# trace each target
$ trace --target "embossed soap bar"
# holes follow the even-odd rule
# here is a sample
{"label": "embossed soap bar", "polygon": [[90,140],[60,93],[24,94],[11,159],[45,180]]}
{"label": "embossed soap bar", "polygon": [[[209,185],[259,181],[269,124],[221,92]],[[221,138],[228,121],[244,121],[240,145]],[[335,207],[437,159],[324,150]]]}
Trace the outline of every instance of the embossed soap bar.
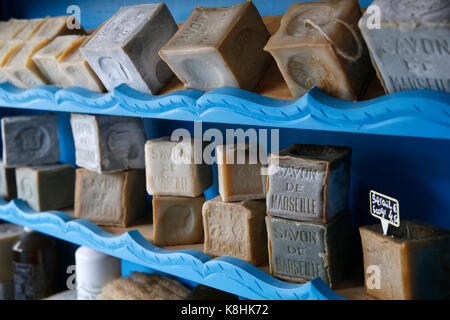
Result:
{"label": "embossed soap bar", "polygon": [[359,25],[368,47],[379,77],[388,93],[413,89],[428,89],[446,92],[450,92],[450,48],[449,44],[450,26],[450,1],[446,0],[375,0],[372,4],[377,6],[380,10],[380,28],[372,28],[373,12],[367,12],[360,20]]}
{"label": "embossed soap bar", "polygon": [[[450,271],[449,267],[450,255],[450,230],[437,227],[418,222],[402,220],[399,228],[389,226],[388,235],[384,236],[380,224],[361,227],[360,232],[363,248],[366,291],[371,295],[381,299],[439,299],[446,300],[450,299]],[[379,269],[379,278],[368,279],[374,271],[367,268],[376,265]],[[368,282],[373,285],[367,286]],[[378,281],[378,285],[373,281]]]}
{"label": "embossed soap bar", "polygon": [[135,169],[113,173],[104,173],[100,174],[80,167],[76,172],[75,202],[74,213],[75,218],[86,219],[91,221],[100,225],[107,225],[121,227],[127,227],[135,220],[143,215],[145,210],[145,175],[144,170]]}
{"label": "embossed soap bar", "polygon": [[16,197],[17,193],[16,191],[15,170],[14,168],[6,168],[2,160],[0,158],[0,197],[1,197],[6,200],[9,200]]}
{"label": "embossed soap bar", "polygon": [[264,200],[247,200],[239,202],[222,202],[219,196],[204,203],[202,214],[205,233],[204,250],[205,253],[212,256],[230,256],[238,258],[248,262],[254,265],[259,265],[267,260],[267,235],[265,223],[265,216],[266,208]]}
{"label": "embossed soap bar", "polygon": [[20,116],[5,117],[1,119],[2,131],[3,153],[3,160],[5,165],[9,167],[14,166],[25,166],[45,164],[49,164],[58,162],[60,154],[57,116],[52,114],[42,115]]}
{"label": "embossed soap bar", "polygon": [[266,195],[266,184],[267,176],[262,174],[262,167],[259,154],[266,155],[266,151],[259,153],[260,146],[255,144],[243,143],[238,144],[220,145],[216,147],[216,156],[218,168],[218,176],[219,192],[221,199],[225,202],[258,199],[265,199]]}
{"label": "embossed soap bar", "polygon": [[87,36],[77,35],[64,35],[57,37],[44,47],[35,53],[32,58],[33,61],[41,73],[51,84],[64,87],[72,84],[71,80],[67,75],[60,67],[60,63],[70,54],[80,46],[83,41],[87,38]]}
{"label": "embossed soap bar", "polygon": [[306,222],[279,218],[270,215],[266,217],[267,230],[269,239],[268,249],[269,253],[270,274],[278,278],[293,282],[305,282],[320,276],[324,282],[331,287],[335,287],[338,282],[345,277],[351,250],[351,221],[348,212],[342,212],[327,224]]}
{"label": "embossed soap bar", "polygon": [[73,207],[74,199],[75,177],[75,170],[73,166],[68,164],[52,164],[48,165],[44,165],[28,167],[20,167],[16,168],[16,174],[17,196],[29,205],[33,209],[37,211],[43,211],[54,210]]}
{"label": "embossed soap bar", "polygon": [[332,96],[346,100],[354,100],[361,96],[373,73],[368,52],[363,41],[357,25],[361,12],[357,0],[328,0],[330,1],[302,2],[293,4],[281,20],[280,28],[270,39],[265,48],[273,55],[294,98],[301,96],[316,86]]}
{"label": "embossed soap bar", "polygon": [[159,246],[165,246],[191,244],[199,243],[203,242],[202,206],[205,201],[205,196],[193,197],[153,196],[153,243]]}
{"label": "embossed soap bar", "polygon": [[129,169],[142,169],[145,167],[144,154],[145,134],[142,118],[125,117],[104,115],[71,114],[70,120],[74,139],[75,149],[76,164],[81,167],[100,173],[106,171],[115,171]]}
{"label": "embossed soap bar", "polygon": [[[212,185],[213,181],[211,167],[203,162],[202,163],[203,147],[202,140],[198,138],[186,139],[179,141],[171,141],[171,137],[165,137],[147,141],[145,145],[145,160],[147,187],[147,192],[151,195],[169,195],[191,197],[196,197],[200,195]],[[195,153],[200,156],[195,157]]]}
{"label": "embossed soap bar", "polygon": [[157,4],[146,4],[120,8],[81,48],[81,51],[94,71],[99,77],[107,89],[111,91],[117,86],[124,83],[130,87],[141,92],[154,94],[158,92],[173,75],[172,71],[158,55],[158,50],[174,35],[178,28],[170,12],[164,3]]}
{"label": "embossed soap bar", "polygon": [[313,145],[292,145],[291,147],[278,153],[269,154],[269,168],[267,202],[267,210],[272,215],[295,220],[301,220],[319,222],[327,222],[337,214],[347,208],[350,179],[350,170],[351,148],[345,147]]}
{"label": "embossed soap bar", "polygon": [[263,48],[270,36],[256,8],[251,1],[229,7],[207,8],[196,7],[177,33],[160,51],[160,55],[170,66],[179,79],[184,82],[185,87],[206,91],[216,88],[225,87],[241,88],[251,90],[259,81],[271,61],[270,55],[264,52]]}

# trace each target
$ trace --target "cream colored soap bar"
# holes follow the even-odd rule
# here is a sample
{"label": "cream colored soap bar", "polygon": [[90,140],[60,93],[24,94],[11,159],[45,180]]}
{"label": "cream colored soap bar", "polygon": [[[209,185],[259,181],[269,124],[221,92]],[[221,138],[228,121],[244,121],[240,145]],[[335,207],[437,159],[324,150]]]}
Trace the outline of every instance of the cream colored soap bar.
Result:
{"label": "cream colored soap bar", "polygon": [[144,214],[145,204],[145,175],[144,170],[130,170],[113,173],[103,173],[101,174],[81,168],[76,170],[75,204],[74,213],[75,218],[86,219],[98,224],[122,227],[126,227]]}
{"label": "cream colored soap bar", "polygon": [[14,40],[25,40],[23,41],[30,39],[39,29],[49,18],[50,17],[46,17],[44,18],[30,19],[24,28],[18,33],[14,36]]}
{"label": "cream colored soap bar", "polygon": [[230,256],[238,258],[248,262],[254,265],[258,265],[267,260],[267,235],[265,221],[266,206],[264,200],[252,200],[226,203],[221,201],[219,196],[206,202],[203,207],[202,213],[205,233],[204,252],[212,256]]}
{"label": "cream colored soap bar", "polygon": [[14,299],[13,272],[12,259],[13,261],[13,253],[12,246],[18,239],[23,232],[23,227],[9,223],[2,223],[0,226],[0,300],[5,300]]}
{"label": "cream colored soap bar", "polygon": [[203,234],[202,207],[205,200],[204,196],[195,197],[153,196],[153,243],[160,246],[168,246],[200,243],[203,242]]}
{"label": "cream colored soap bar", "polygon": [[5,64],[8,62],[11,57],[15,54],[18,49],[20,49],[24,42],[19,40],[0,40],[0,82],[7,82],[9,79],[8,75],[4,69]]}
{"label": "cream colored soap bar", "polygon": [[293,4],[281,20],[280,28],[270,39],[265,48],[275,59],[294,98],[301,96],[316,86],[334,97],[346,100],[354,100],[361,96],[373,72],[367,49],[357,26],[361,13],[357,0],[328,0],[330,1],[302,2]]}
{"label": "cream colored soap bar", "polygon": [[225,202],[258,199],[265,199],[266,195],[266,183],[267,177],[262,171],[263,167],[259,158],[259,154],[267,155],[265,149],[262,153],[257,149],[262,147],[255,144],[241,143],[242,144],[224,145],[216,146],[216,156],[218,167],[218,173],[219,191],[221,199]]}
{"label": "cream colored soap bar", "polygon": [[[151,195],[168,195],[192,197],[196,197],[200,195],[213,184],[212,174],[210,166],[202,162],[203,148],[201,139],[197,138],[188,139],[180,141],[171,141],[171,137],[165,137],[147,141],[145,145],[145,160],[147,187],[147,192]],[[193,156],[196,152],[199,156],[197,157]],[[195,145],[199,147],[196,151]]]}
{"label": "cream colored soap bar", "polygon": [[229,7],[207,8],[196,7],[177,33],[160,51],[160,55],[169,65],[180,80],[184,82],[185,87],[206,91],[216,88],[225,87],[241,88],[251,90],[259,81],[271,61],[270,55],[264,52],[263,48],[270,36],[256,8],[251,1]]}
{"label": "cream colored soap bar", "polygon": [[78,48],[87,37],[88,36],[74,35],[64,35],[57,37],[47,45],[35,53],[32,58],[33,61],[41,73],[52,84],[63,87],[72,85],[72,81],[60,67],[60,63],[71,53]]}
{"label": "cream colored soap bar", "polygon": [[17,193],[16,191],[15,170],[14,168],[8,168],[4,165],[3,160],[0,159],[0,197],[1,197],[6,200],[9,200],[16,197]]}
{"label": "cream colored soap bar", "polygon": [[15,19],[13,18],[8,21],[0,26],[0,40],[5,40],[12,39],[19,33],[24,29],[29,22],[29,20],[21,19]]}

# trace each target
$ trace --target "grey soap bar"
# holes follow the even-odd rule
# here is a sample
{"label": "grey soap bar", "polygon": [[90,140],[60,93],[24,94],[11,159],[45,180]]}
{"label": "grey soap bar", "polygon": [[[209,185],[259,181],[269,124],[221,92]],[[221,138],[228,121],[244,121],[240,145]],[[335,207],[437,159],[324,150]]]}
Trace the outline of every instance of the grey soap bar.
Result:
{"label": "grey soap bar", "polygon": [[9,167],[14,166],[27,166],[56,163],[59,159],[60,153],[57,116],[49,114],[47,115],[16,116],[2,118],[1,122],[2,126],[3,160],[5,165]]}
{"label": "grey soap bar", "polygon": [[272,215],[297,220],[320,222],[327,222],[337,214],[347,208],[350,179],[351,148],[347,147],[312,145],[292,145],[291,147],[278,153],[269,154],[269,168],[267,202],[267,211]]}
{"label": "grey soap bar", "polygon": [[348,212],[343,211],[327,224],[297,221],[270,216],[266,216],[266,222],[269,240],[269,254],[270,274],[284,280],[301,283],[319,277],[330,287],[334,287],[345,275],[350,255],[351,245],[351,223]]}
{"label": "grey soap bar", "polygon": [[74,166],[67,164],[52,164],[50,165],[44,165],[28,167],[22,167],[16,168],[16,174],[17,196],[29,205],[33,209],[37,211],[43,211],[54,210],[72,207],[74,202],[75,174]]}
{"label": "grey soap bar", "polygon": [[381,9],[381,29],[370,28],[374,13],[366,12],[358,23],[370,51],[371,56],[378,73],[379,77],[388,93],[412,89],[428,89],[446,92],[450,92],[450,48],[449,44],[450,30],[450,0],[419,0],[415,1],[403,0],[376,0],[372,3]]}
{"label": "grey soap bar", "polygon": [[230,7],[206,8],[196,7],[177,33],[160,51],[160,55],[171,67],[179,79],[183,81],[186,87],[205,91],[222,87],[231,87],[251,90],[258,83],[271,61],[271,56],[262,49],[271,35],[254,5],[250,0]]}
{"label": "grey soap bar", "polygon": [[100,173],[106,171],[114,171],[130,169],[143,169],[145,166],[144,154],[145,136],[143,120],[139,118],[115,116],[99,115],[71,114],[71,124],[75,147],[76,164],[81,167]]}
{"label": "grey soap bar", "polygon": [[164,3],[157,4],[146,4],[120,8],[81,48],[81,51],[92,68],[110,92],[117,86],[124,83],[130,87],[141,92],[154,94],[158,92],[172,76],[172,72],[165,62],[159,57],[158,52],[163,45],[174,35],[178,28],[170,12]]}
{"label": "grey soap bar", "polygon": [[0,197],[4,198],[5,200],[9,200],[16,197],[17,192],[16,191],[15,169],[13,168],[7,168],[4,164],[2,160],[0,158]]}

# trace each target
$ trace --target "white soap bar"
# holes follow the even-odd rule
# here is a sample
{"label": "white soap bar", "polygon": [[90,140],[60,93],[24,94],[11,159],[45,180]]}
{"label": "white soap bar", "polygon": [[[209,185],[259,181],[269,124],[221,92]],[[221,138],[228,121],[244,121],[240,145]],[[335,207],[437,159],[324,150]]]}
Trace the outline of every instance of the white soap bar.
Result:
{"label": "white soap bar", "polygon": [[26,25],[20,32],[15,35],[14,40],[26,40],[30,39],[49,18],[50,17],[48,17],[44,18],[30,19]]}
{"label": "white soap bar", "polygon": [[25,42],[18,40],[0,40],[0,83],[5,82],[9,80],[8,75],[4,69],[5,64],[9,61],[9,60],[23,44]]}
{"label": "white soap bar", "polygon": [[13,18],[8,21],[0,26],[0,40],[4,40],[13,39],[18,33],[22,31],[23,27],[24,29],[28,23],[28,20],[20,19],[15,19]]}

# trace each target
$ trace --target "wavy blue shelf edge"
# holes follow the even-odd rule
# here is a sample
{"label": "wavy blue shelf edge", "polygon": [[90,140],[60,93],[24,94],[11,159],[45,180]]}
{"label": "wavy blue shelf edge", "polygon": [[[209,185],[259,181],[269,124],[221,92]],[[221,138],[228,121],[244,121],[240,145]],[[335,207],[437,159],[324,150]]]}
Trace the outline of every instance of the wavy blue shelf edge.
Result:
{"label": "wavy blue shelf edge", "polygon": [[0,106],[41,110],[119,115],[176,120],[199,121],[257,126],[263,126],[370,134],[392,135],[427,138],[450,139],[450,94],[442,92],[426,90],[413,90],[400,92],[361,102],[350,102],[336,99],[315,88],[301,98],[290,100],[277,100],[239,89],[231,88],[214,89],[205,93],[195,90],[183,90],[163,95],[149,95],[138,92],[123,84],[107,94],[97,93],[78,87],[71,87],[63,89],[49,85],[42,86],[27,90],[22,90],[3,82],[0,86]]}
{"label": "wavy blue shelf edge", "polygon": [[129,231],[119,236],[108,233],[98,226],[86,220],[76,220],[66,213],[57,211],[36,212],[31,209],[20,199],[15,199],[8,202],[0,198],[0,219],[31,228],[35,230],[70,242],[89,247],[95,250],[140,264],[145,266],[199,283],[233,293],[249,299],[276,299],[305,300],[339,300],[344,299],[333,291],[319,278],[314,279],[306,284],[292,284],[275,279],[257,268],[241,260],[230,257],[211,258],[202,252],[195,250],[165,250],[154,245],[148,241],[136,230]]}

